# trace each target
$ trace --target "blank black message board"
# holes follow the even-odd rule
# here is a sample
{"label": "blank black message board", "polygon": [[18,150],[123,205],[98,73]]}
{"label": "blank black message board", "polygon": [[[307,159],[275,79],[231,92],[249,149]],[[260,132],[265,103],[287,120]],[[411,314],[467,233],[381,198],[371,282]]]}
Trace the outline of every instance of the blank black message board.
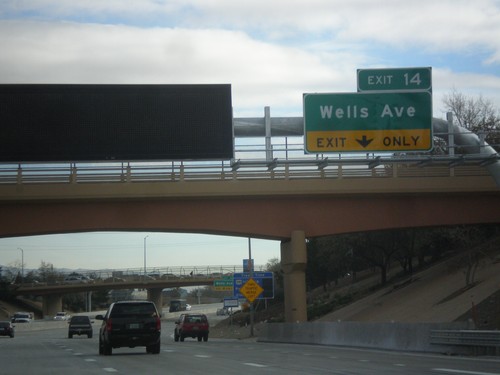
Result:
{"label": "blank black message board", "polygon": [[221,160],[233,158],[233,138],[231,88],[230,84],[188,85],[94,85],[63,84],[2,84],[0,88],[0,162],[30,162],[59,161],[63,162],[117,160]]}

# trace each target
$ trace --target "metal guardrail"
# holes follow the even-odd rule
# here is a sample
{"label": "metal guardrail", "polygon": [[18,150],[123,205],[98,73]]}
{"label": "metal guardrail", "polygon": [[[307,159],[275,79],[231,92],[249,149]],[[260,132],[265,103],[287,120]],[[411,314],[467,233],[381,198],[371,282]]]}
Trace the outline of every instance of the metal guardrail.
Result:
{"label": "metal guardrail", "polygon": [[229,161],[207,162],[169,162],[157,163],[137,162],[78,164],[38,164],[0,165],[0,185],[23,184],[60,184],[161,182],[277,179],[374,178],[458,177],[463,176],[484,176],[489,174],[485,166],[500,160],[500,155],[416,156],[398,156],[374,155],[370,157],[357,157],[282,159],[276,158],[270,161],[258,159],[241,159]]}
{"label": "metal guardrail", "polygon": [[491,347],[500,348],[500,331],[496,330],[432,330],[430,333],[430,344],[452,345],[456,345],[474,347]]}

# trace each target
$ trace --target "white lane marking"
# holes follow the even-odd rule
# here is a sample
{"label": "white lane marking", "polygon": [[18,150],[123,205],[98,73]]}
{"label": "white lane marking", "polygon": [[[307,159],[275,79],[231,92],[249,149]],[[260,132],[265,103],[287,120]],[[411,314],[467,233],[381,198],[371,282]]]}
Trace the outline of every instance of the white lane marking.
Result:
{"label": "white lane marking", "polygon": [[73,353],[74,356],[80,356],[84,354],[85,353]]}
{"label": "white lane marking", "polygon": [[119,371],[113,368],[104,368],[102,369],[106,372],[117,372]]}
{"label": "white lane marking", "polygon": [[455,374],[460,374],[479,375],[500,375],[500,373],[480,372],[473,371],[459,370],[454,369],[438,368],[433,368],[432,370],[434,371],[450,373]]}
{"label": "white lane marking", "polygon": [[394,364],[394,366],[399,367],[406,367],[406,365],[405,364],[401,364],[398,363]]}
{"label": "white lane marking", "polygon": [[260,364],[254,363],[242,363],[245,365],[253,367],[263,368],[268,367],[268,366]]}
{"label": "white lane marking", "polygon": [[211,356],[207,355],[195,355],[195,357],[202,358],[211,358]]}
{"label": "white lane marking", "polygon": [[174,350],[170,349],[167,349],[163,350],[163,352],[170,353],[172,353],[176,351]]}
{"label": "white lane marking", "polygon": [[91,358],[89,359],[85,359],[85,361],[90,362],[96,362],[96,359]]}

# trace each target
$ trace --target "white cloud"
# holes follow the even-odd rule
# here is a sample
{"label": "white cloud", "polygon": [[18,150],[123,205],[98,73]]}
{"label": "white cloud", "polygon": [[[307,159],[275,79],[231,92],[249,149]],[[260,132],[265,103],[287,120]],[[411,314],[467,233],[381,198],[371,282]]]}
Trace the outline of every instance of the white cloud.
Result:
{"label": "white cloud", "polygon": [[382,3],[369,0],[294,0],[256,0],[249,2],[229,0],[143,0],[139,1],[131,0],[48,0],[28,1],[19,0],[0,5],[0,16],[12,18],[33,14],[35,19],[61,20],[68,19],[73,21],[115,23],[169,27],[245,30],[259,39],[286,38],[293,44],[293,39],[301,41],[320,37],[333,42],[374,42],[387,44],[399,48],[427,48],[433,50],[463,51],[473,46],[482,46],[491,52],[488,61],[500,62],[496,55],[500,50],[500,6],[497,0],[477,0],[472,2],[468,0],[425,0],[417,1],[387,0]]}
{"label": "white cloud", "polygon": [[[269,105],[283,107],[289,105],[300,106],[302,92],[309,90],[320,91],[337,84],[340,90],[353,90],[355,86],[355,71],[350,72],[351,79],[345,79],[342,71],[346,72],[350,64],[345,55],[326,54],[319,56],[297,48],[276,45],[252,39],[243,33],[220,30],[197,30],[157,28],[147,29],[125,26],[65,23],[50,23],[15,21],[2,21],[0,25],[0,47],[9,53],[0,55],[0,74],[3,83],[226,83],[233,84],[233,97],[240,108]],[[336,70],[329,65],[334,63]]]}

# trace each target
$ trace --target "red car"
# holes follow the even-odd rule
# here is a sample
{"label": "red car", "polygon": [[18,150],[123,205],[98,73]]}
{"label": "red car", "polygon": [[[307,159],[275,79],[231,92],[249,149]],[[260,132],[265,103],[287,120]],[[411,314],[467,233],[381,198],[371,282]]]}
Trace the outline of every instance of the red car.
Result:
{"label": "red car", "polygon": [[10,336],[12,339],[14,336],[14,328],[11,322],[5,321],[1,321],[0,324],[0,336]]}
{"label": "red car", "polygon": [[197,338],[199,342],[203,339],[204,342],[208,341],[209,329],[209,323],[206,315],[202,314],[182,314],[179,318],[175,323],[174,338],[175,341],[184,341],[185,337]]}

